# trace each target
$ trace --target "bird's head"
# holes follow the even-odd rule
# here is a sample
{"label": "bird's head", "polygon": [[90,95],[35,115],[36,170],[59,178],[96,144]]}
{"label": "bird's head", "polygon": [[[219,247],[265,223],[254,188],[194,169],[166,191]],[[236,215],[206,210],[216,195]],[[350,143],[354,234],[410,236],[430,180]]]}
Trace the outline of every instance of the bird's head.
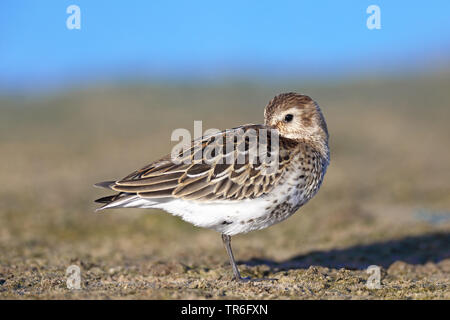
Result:
{"label": "bird's head", "polygon": [[328,149],[328,132],[326,123],[318,104],[308,96],[290,92],[292,93],[283,93],[276,96],[269,102],[264,111],[265,124],[278,130],[280,136],[297,141],[303,140],[307,140],[312,142],[318,144],[318,147]]}
{"label": "bird's head", "polygon": [[276,128],[279,132],[281,136],[294,140],[305,139],[323,140],[328,141],[328,136],[327,125],[320,109],[316,102],[308,96],[295,93],[284,93],[278,95],[272,99],[266,107],[264,113],[266,125]]}

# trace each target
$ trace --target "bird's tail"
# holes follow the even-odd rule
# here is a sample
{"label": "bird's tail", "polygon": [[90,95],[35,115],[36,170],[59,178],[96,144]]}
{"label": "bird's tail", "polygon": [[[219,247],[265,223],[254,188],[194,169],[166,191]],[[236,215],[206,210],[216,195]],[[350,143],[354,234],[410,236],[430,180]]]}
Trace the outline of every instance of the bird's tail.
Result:
{"label": "bird's tail", "polygon": [[96,203],[103,203],[104,205],[99,208],[95,210],[97,212],[105,209],[109,209],[121,207],[134,207],[132,204],[139,198],[136,194],[132,194],[124,193],[120,193],[100,198],[95,200]]}
{"label": "bird's tail", "polygon": [[[126,207],[127,208],[151,208],[155,205],[172,200],[167,198],[157,199],[143,199],[135,193],[120,192],[115,194],[103,197],[95,200],[96,203],[100,203],[105,204],[99,208],[95,210],[97,212],[105,209],[120,208]],[[93,186],[97,187],[113,190],[113,186],[115,185],[115,181],[105,181],[103,182],[97,183]]]}
{"label": "bird's tail", "polygon": [[[106,209],[111,208],[118,207],[124,204],[124,200],[129,199],[131,195],[121,192],[116,194],[100,198],[95,200],[96,203],[100,203],[105,204],[101,207],[96,209],[95,211],[97,212]],[[101,182],[94,184],[94,187],[102,188],[112,190],[115,183],[115,181],[103,181],[105,182]]]}
{"label": "bird's tail", "polygon": [[111,190],[113,190],[112,187],[113,185],[114,187],[115,181],[104,181],[102,182],[101,182],[94,184],[94,187],[103,188]]}

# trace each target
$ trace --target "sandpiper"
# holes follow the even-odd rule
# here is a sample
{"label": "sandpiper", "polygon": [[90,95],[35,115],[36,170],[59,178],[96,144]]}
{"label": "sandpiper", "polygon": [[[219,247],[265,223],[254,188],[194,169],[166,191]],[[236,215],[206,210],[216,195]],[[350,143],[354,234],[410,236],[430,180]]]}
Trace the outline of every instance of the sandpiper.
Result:
{"label": "sandpiper", "polygon": [[196,226],[213,229],[221,233],[223,242],[229,257],[235,280],[240,281],[261,280],[241,277],[231,249],[231,236],[265,228],[288,218],[315,195],[321,186],[329,161],[328,132],[326,123],[318,104],[308,96],[295,93],[284,93],[276,96],[269,102],[264,111],[264,125],[249,124],[196,139],[189,146],[178,153],[176,160],[172,153],[117,181],[107,181],[96,184],[96,186],[110,189],[119,193],[95,200],[104,204],[99,210],[115,208],[145,208],[162,209]]}

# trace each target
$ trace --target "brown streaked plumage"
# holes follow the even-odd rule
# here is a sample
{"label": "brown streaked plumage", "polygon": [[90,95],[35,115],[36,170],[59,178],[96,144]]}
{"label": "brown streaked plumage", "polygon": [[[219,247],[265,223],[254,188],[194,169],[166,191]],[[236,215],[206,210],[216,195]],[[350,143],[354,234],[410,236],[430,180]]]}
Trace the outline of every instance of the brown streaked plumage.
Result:
{"label": "brown streaked plumage", "polygon": [[[172,155],[168,155],[131,174],[120,180],[100,183],[98,186],[117,191],[117,194],[95,200],[104,204],[100,209],[123,207],[156,208],[165,210],[195,225],[214,229],[220,232],[230,258],[236,280],[242,280],[233,257],[230,244],[231,236],[236,234],[264,228],[287,218],[316,194],[321,184],[329,162],[328,132],[325,120],[319,107],[310,97],[294,93],[285,93],[274,97],[264,109],[265,120],[263,125],[245,125],[192,141],[188,152],[177,151],[175,159]],[[255,150],[253,142],[258,146],[258,157],[254,157]]]}
{"label": "brown streaked plumage", "polygon": [[[246,144],[242,137],[238,136],[240,140],[234,141],[229,137],[235,137],[234,133],[239,130],[245,133],[254,129],[256,141],[264,148],[270,148],[270,135],[267,135],[268,144],[259,140],[259,130],[268,130],[272,128],[262,125],[246,125],[194,141],[188,156],[180,163],[173,163],[170,154],[164,157],[116,182],[107,182],[106,186],[115,191],[121,192],[125,195],[132,193],[145,198],[153,198],[172,197],[200,201],[253,199],[271,191],[283,174],[292,156],[290,151],[297,142],[289,139],[279,138],[279,146],[278,169],[271,174],[262,174],[262,169],[265,164],[257,159],[253,163],[246,159],[244,164],[239,164],[239,155],[249,151],[249,143]],[[205,155],[207,148],[216,149],[220,151],[211,159],[210,163],[205,163],[204,159],[194,160],[197,146]],[[227,142],[235,145],[232,151],[224,150]],[[226,163],[230,155],[234,154],[234,163]],[[240,152],[239,145],[243,143],[242,152]],[[108,199],[98,199],[98,202],[104,202]],[[188,165],[183,162],[189,158]]]}

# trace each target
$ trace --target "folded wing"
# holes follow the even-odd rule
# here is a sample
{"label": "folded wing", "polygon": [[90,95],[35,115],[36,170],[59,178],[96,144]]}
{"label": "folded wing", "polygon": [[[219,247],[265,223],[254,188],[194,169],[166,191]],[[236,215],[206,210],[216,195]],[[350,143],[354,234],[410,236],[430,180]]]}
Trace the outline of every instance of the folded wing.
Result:
{"label": "folded wing", "polygon": [[[287,150],[286,144],[295,142],[279,138],[268,127],[261,125],[245,125],[192,141],[190,148],[178,151],[175,159],[169,155],[143,168],[132,173],[123,179],[112,183],[107,181],[103,186],[119,192],[119,195],[111,196],[111,200],[131,195],[146,199],[155,199],[179,198],[197,201],[226,200],[238,200],[256,198],[272,190],[284,173],[292,155]],[[105,198],[99,199],[103,203],[107,203]]]}

